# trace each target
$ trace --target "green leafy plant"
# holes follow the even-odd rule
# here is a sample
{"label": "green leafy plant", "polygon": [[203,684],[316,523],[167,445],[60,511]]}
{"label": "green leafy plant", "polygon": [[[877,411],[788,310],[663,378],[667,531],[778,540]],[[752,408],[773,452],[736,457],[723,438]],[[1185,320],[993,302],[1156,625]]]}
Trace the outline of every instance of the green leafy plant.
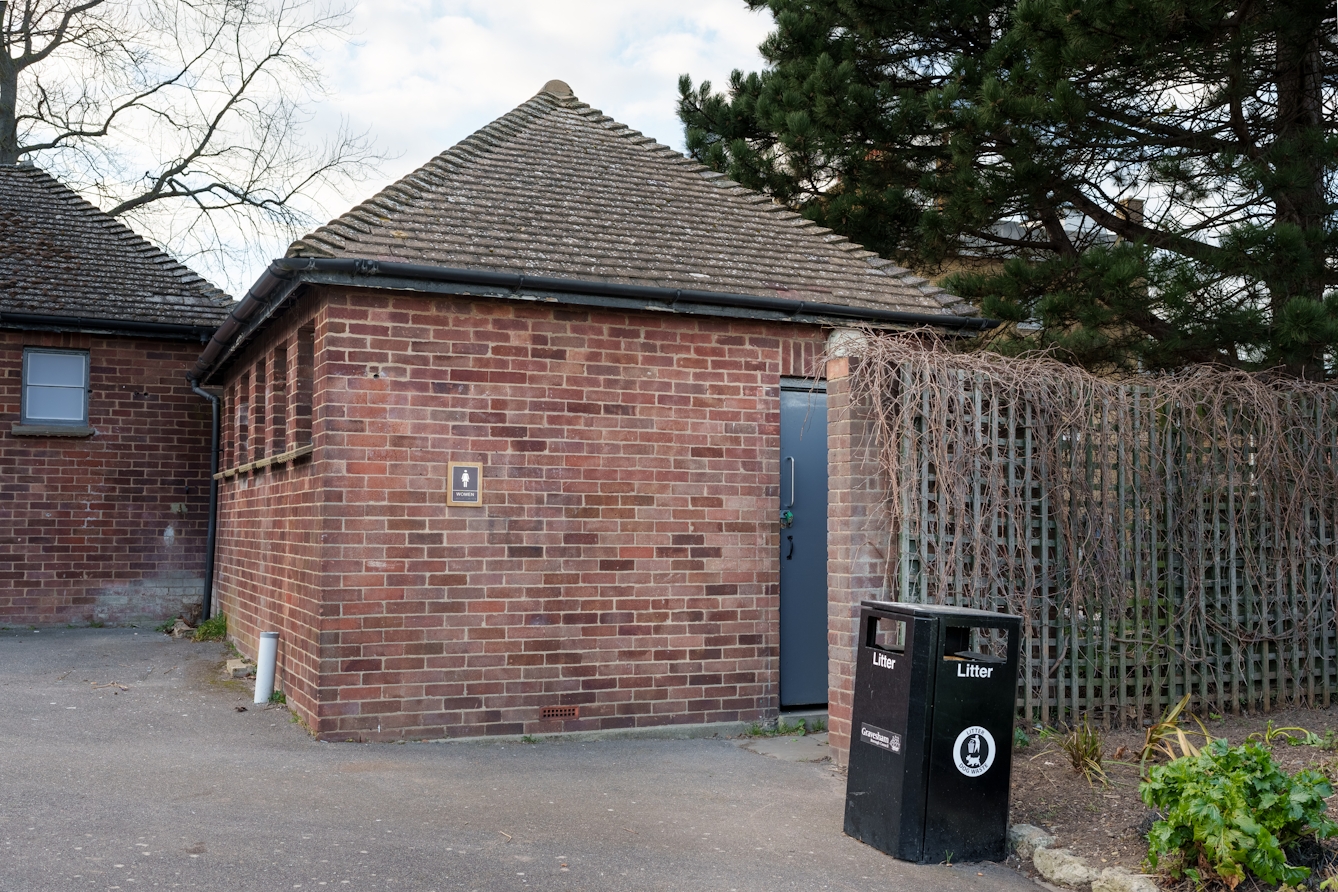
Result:
{"label": "green leafy plant", "polygon": [[1148,860],[1153,869],[1163,864],[1174,879],[1186,877],[1199,884],[1217,877],[1232,890],[1250,874],[1268,884],[1297,884],[1309,877],[1309,868],[1288,865],[1283,848],[1310,834],[1320,840],[1338,834],[1338,828],[1325,813],[1325,800],[1334,790],[1320,773],[1307,769],[1291,777],[1281,770],[1266,749],[1254,741],[1234,748],[1220,738],[1212,741],[1196,755],[1181,757],[1163,765],[1153,766],[1139,789],[1143,802],[1165,814],[1150,830]]}
{"label": "green leafy plant", "polygon": [[1067,756],[1074,771],[1083,775],[1090,784],[1096,779],[1106,784],[1107,777],[1102,764],[1104,753],[1104,744],[1098,731],[1092,728],[1089,718],[1085,716],[1081,724],[1073,726],[1060,741],[1060,747]]}
{"label": "green leafy plant", "polygon": [[1252,733],[1247,740],[1257,740],[1269,745],[1284,740],[1291,746],[1304,745],[1320,747],[1324,745],[1326,739],[1302,727],[1275,727],[1273,722],[1269,720],[1264,731]]}
{"label": "green leafy plant", "polygon": [[1031,741],[1024,729],[1017,727],[1014,733],[1014,746],[1019,749],[1027,747]]}
{"label": "green leafy plant", "polygon": [[270,695],[269,702],[273,704],[279,704],[281,705],[286,704],[286,696],[283,691],[275,689]]}
{"label": "green leafy plant", "polygon": [[171,618],[154,627],[154,631],[165,634],[170,633],[178,618]]}
{"label": "green leafy plant", "polygon": [[215,616],[201,622],[194,633],[194,640],[201,641],[224,640],[227,634],[227,623],[225,614],[220,613]]}
{"label": "green leafy plant", "polygon": [[[1190,700],[1190,695],[1186,694],[1155,723],[1146,730],[1144,746],[1139,754],[1140,774],[1146,774],[1147,763],[1161,754],[1169,760],[1197,756],[1201,747],[1212,740],[1202,722],[1196,717],[1191,716],[1199,727],[1198,731],[1186,731],[1179,726],[1179,721]],[[1191,735],[1201,739],[1201,743],[1197,744],[1191,742]]]}
{"label": "green leafy plant", "polygon": [[792,724],[787,724],[784,718],[779,718],[775,726],[755,722],[751,723],[744,735],[750,737],[769,737],[793,735],[804,736],[809,733],[825,730],[825,723],[816,720],[811,729],[803,718],[798,719]]}
{"label": "green leafy plant", "polygon": [[539,742],[539,740],[535,735],[526,734],[521,737],[521,742],[528,744],[535,744]]}

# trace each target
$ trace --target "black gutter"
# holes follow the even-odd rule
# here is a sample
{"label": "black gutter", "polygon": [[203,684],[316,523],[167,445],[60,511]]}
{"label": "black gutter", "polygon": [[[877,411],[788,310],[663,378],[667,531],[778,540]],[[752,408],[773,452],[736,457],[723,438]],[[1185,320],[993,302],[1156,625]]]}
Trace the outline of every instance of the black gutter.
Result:
{"label": "black gutter", "polygon": [[196,382],[205,380],[228,347],[260,308],[267,305],[272,292],[281,284],[293,282],[294,273],[286,268],[287,260],[274,260],[253,286],[247,292],[212,336],[188,377]]}
{"label": "black gutter", "polygon": [[160,337],[179,337],[183,339],[206,341],[215,330],[216,326],[169,323],[161,323],[87,317],[64,316],[0,311],[0,327],[17,327],[67,330],[72,329],[84,331],[90,330],[122,332]]}
{"label": "black gutter", "polygon": [[207,526],[206,558],[201,620],[211,618],[212,596],[217,532],[218,482],[220,443],[220,398],[202,389],[195,378],[188,377],[192,390],[210,401],[212,414],[210,472],[210,491]]}
{"label": "black gutter", "polygon": [[[214,334],[191,373],[198,380],[205,380],[226,356],[236,336],[245,329],[264,320],[268,313],[255,318],[260,309],[275,310],[298,285],[324,273],[370,279],[374,278],[424,281],[495,288],[511,292],[528,291],[599,296],[656,302],[672,310],[678,303],[768,311],[791,317],[804,315],[889,323],[908,326],[929,326],[958,331],[984,331],[998,326],[998,321],[974,317],[877,309],[763,296],[592,281],[504,272],[473,270],[394,261],[317,258],[288,258],[275,260]],[[286,285],[278,296],[274,290]]]}

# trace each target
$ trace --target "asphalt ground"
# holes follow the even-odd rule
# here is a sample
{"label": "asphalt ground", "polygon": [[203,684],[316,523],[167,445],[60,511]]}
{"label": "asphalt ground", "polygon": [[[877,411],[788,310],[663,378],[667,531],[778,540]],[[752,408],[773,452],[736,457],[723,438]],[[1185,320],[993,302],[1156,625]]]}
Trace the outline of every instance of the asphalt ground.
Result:
{"label": "asphalt ground", "polygon": [[0,890],[200,889],[205,890],[365,889],[410,890],[782,890],[1031,890],[1038,886],[1001,865],[916,865],[899,862],[842,834],[844,779],[827,764],[785,758],[786,752],[821,753],[812,746],[754,745],[770,757],[728,740],[544,740],[538,743],[341,744],[316,742],[282,707],[255,707],[245,682],[223,679],[224,645],[174,640],[144,629],[0,630]]}

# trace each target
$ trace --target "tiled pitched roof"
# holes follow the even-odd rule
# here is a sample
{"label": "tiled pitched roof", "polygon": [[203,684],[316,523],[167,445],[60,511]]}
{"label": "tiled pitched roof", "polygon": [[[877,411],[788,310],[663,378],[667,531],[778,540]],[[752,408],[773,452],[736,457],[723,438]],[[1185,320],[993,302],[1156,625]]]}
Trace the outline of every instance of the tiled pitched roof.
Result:
{"label": "tiled pitched roof", "polygon": [[974,315],[975,308],[930,283],[629,128],[574,98],[566,84],[551,81],[539,94],[352,210],[292,244],[288,256],[399,261],[478,270],[495,270],[590,281],[702,290],[920,313]]}
{"label": "tiled pitched roof", "polygon": [[222,323],[233,303],[226,294],[40,169],[28,166],[0,165],[0,312],[212,327]]}

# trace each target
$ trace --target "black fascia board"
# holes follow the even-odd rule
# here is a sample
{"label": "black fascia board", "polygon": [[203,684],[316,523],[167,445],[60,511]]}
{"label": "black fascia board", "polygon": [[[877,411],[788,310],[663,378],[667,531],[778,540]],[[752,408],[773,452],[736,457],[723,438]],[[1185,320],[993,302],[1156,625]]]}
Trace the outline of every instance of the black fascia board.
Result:
{"label": "black fascia board", "polygon": [[71,331],[96,334],[100,333],[131,334],[145,336],[206,342],[216,330],[216,326],[178,323],[164,323],[130,320],[0,311],[0,328],[28,330]]}
{"label": "black fascia board", "polygon": [[[192,371],[192,377],[205,383],[249,338],[252,333],[290,298],[301,284],[325,284],[472,295],[614,308],[739,316],[751,318],[822,323],[845,320],[915,327],[933,327],[961,333],[990,330],[1000,323],[979,317],[886,310],[764,296],[614,283],[493,271],[483,271],[405,262],[323,258],[286,258],[275,260],[214,334]],[[735,311],[721,314],[721,308]]]}

